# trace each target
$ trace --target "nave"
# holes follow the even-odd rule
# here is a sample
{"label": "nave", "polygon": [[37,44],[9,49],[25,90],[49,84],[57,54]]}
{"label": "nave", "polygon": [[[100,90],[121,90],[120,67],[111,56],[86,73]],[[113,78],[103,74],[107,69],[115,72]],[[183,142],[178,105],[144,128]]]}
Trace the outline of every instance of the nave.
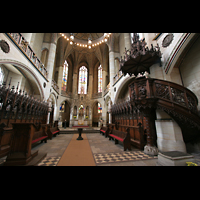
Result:
{"label": "nave", "polygon": [[[47,156],[37,165],[40,166],[95,166],[152,166],[156,166],[157,156],[153,157],[145,154],[141,151],[137,149],[132,146],[131,150],[124,151],[122,143],[117,144],[113,141],[106,138],[102,135],[98,133],[83,133],[84,140],[80,141],[77,141],[78,133],[76,134],[60,134],[55,137],[51,140],[46,143],[39,143],[34,146],[31,150],[39,150],[40,153],[47,153]],[[79,158],[78,152],[85,151],[85,146],[79,145],[78,149],[74,155],[74,157],[64,157],[65,160],[69,159],[74,160],[75,157],[75,165],[71,162],[72,164],[63,165],[60,162],[70,146],[70,143],[75,147],[73,141],[79,142],[80,144],[84,142],[88,142],[90,147],[90,153],[86,152],[85,157],[91,157],[86,160],[93,160],[94,165],[90,165],[91,161],[86,162],[82,160],[82,162]],[[0,161],[2,163],[7,157],[3,157]],[[72,148],[70,153],[74,153]]]}
{"label": "nave", "polygon": [[[122,144],[115,144],[114,141],[110,141],[109,139],[98,133],[82,133],[84,140],[81,141],[77,141],[78,134],[61,134],[55,137],[52,141],[48,141],[48,144],[43,143],[43,147],[44,146],[49,144],[49,147],[46,147],[46,149],[39,145],[37,148],[41,151],[46,151],[47,155],[45,159],[38,164],[38,166],[46,166],[51,165],[51,160],[59,158],[57,164],[53,163],[53,165],[61,166],[93,166],[91,160],[93,160],[96,166],[156,166],[157,156],[153,157],[145,154],[141,151],[132,147],[131,151],[124,151]],[[60,162],[66,151],[66,154],[69,147],[70,149],[70,144],[75,147],[79,148],[74,155],[77,159],[73,162],[74,161],[68,162],[72,164],[71,165],[67,163],[66,165],[62,165]],[[82,161],[78,154],[84,152],[86,147],[81,145],[84,141],[89,143],[91,153],[86,151],[86,155],[82,154],[81,156],[87,157],[88,162]],[[68,159],[74,160],[74,158],[69,156],[68,158],[67,155],[64,159]],[[80,144],[78,147],[73,143],[76,142]],[[72,147],[69,155],[73,151]],[[127,156],[129,152],[132,156]],[[50,145],[53,140],[56,141]],[[52,159],[52,157],[56,157],[54,158]],[[46,164],[45,162],[46,159]]]}

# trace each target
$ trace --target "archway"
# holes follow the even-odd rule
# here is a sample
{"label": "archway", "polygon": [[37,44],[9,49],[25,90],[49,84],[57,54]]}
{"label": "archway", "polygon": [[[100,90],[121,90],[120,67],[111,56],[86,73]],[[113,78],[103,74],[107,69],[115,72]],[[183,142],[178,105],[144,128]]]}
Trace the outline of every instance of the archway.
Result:
{"label": "archway", "polygon": [[[11,85],[13,85],[16,87],[19,81],[19,87],[22,91],[23,89],[23,88],[28,92],[34,94],[34,98],[35,97],[38,99],[43,100],[44,98],[44,93],[43,88],[37,76],[30,70],[28,66],[24,65],[24,64],[14,60],[8,60],[10,61],[4,60],[0,60],[0,65],[2,65],[6,67],[9,72],[12,72],[8,74],[7,75],[7,79],[10,79],[11,77],[15,77],[15,80],[12,80]],[[9,82],[9,80],[3,80],[5,81]]]}
{"label": "archway", "polygon": [[66,100],[65,100],[60,104],[59,111],[59,120],[62,124],[62,128],[64,125],[65,119],[66,121],[66,126],[69,127],[70,121],[70,103]]}
{"label": "archway", "polygon": [[116,94],[114,101],[114,104],[120,101],[121,100],[127,100],[125,99],[129,98],[129,90],[128,85],[133,81],[135,77],[127,77],[122,83],[119,87]]}
{"label": "archway", "polygon": [[92,108],[92,126],[95,127],[99,127],[99,123],[102,118],[102,105],[97,101],[95,101]]}

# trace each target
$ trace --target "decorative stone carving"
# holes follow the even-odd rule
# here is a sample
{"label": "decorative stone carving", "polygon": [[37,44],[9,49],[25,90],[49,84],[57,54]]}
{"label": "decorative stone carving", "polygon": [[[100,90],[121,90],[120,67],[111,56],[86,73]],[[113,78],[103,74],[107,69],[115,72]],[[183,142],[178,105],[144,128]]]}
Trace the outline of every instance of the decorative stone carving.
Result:
{"label": "decorative stone carving", "polygon": [[162,47],[166,48],[167,47],[170,45],[173,40],[174,36],[173,34],[169,34],[163,39],[162,43]]}
{"label": "decorative stone carving", "polygon": [[3,52],[5,53],[9,53],[10,49],[10,47],[8,43],[4,40],[0,40],[0,46]]}

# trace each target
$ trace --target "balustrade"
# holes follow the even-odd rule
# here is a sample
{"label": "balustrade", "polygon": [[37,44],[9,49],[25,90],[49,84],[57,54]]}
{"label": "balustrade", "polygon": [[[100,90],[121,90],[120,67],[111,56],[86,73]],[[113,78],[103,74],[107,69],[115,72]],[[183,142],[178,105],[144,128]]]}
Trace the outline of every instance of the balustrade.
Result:
{"label": "balustrade", "polygon": [[33,51],[31,47],[26,40],[22,35],[21,33],[9,33],[9,35],[11,38],[12,39],[16,42],[16,46],[17,44],[19,48],[20,47],[25,54],[34,65],[41,73],[46,79],[48,75],[48,73],[44,65],[36,55],[34,51]]}

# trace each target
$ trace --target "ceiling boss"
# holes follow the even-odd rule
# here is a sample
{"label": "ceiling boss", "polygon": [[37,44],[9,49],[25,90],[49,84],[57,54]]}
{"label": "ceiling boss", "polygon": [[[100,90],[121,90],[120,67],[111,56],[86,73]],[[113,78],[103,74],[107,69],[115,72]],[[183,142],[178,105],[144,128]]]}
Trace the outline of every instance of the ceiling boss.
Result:
{"label": "ceiling boss", "polygon": [[97,46],[105,42],[107,42],[109,37],[110,37],[111,33],[60,33],[62,37],[63,37],[68,41],[70,42],[70,45],[73,45],[90,49],[93,47]]}

